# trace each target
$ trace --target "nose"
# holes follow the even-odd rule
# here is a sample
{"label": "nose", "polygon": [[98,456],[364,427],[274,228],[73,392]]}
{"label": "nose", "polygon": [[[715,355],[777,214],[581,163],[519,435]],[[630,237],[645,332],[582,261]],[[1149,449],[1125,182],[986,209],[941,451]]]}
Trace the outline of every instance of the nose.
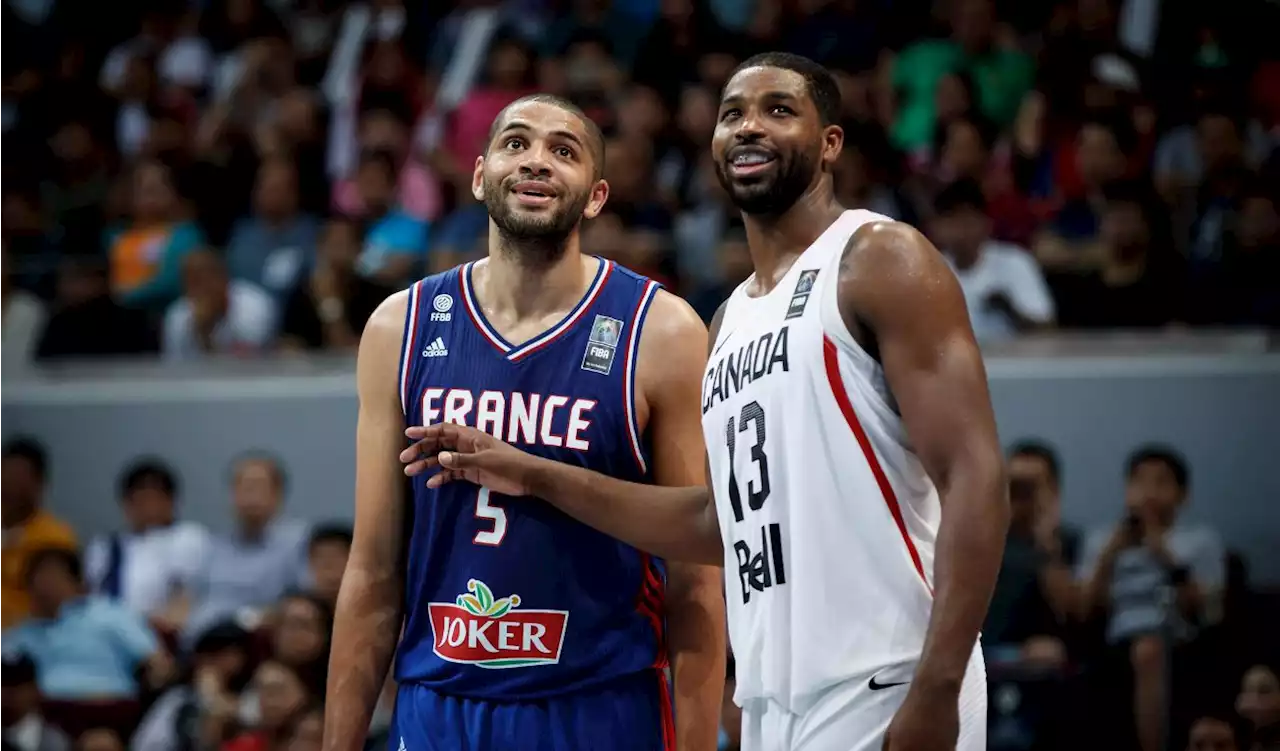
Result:
{"label": "nose", "polygon": [[549,175],[551,162],[547,149],[542,143],[534,143],[524,151],[523,158],[519,164],[519,169],[522,174],[530,174],[544,176]]}
{"label": "nose", "polygon": [[734,139],[740,143],[749,143],[758,140],[764,136],[764,132],[759,114],[753,110],[745,113],[739,121],[737,129],[734,134]]}

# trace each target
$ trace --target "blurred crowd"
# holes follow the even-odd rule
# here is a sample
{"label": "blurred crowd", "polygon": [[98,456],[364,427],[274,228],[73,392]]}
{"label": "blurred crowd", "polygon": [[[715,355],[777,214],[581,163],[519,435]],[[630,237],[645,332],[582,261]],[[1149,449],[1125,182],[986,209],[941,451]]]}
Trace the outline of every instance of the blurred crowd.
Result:
{"label": "blurred crowd", "polygon": [[[519,95],[544,90],[572,97],[605,130],[610,203],[584,230],[584,247],[659,279],[708,315],[751,270],[743,230],[708,161],[719,88],[738,61],[759,50],[783,49],[811,56],[834,70],[842,88],[846,145],[835,175],[840,200],[919,225],[955,267],[979,338],[988,343],[1051,328],[1271,327],[1280,325],[1280,65],[1272,39],[1252,30],[1280,27],[1280,9],[1261,0],[1218,4],[1125,0],[463,0],[448,2],[301,0],[119,0],[99,9],[65,0],[5,0],[3,95],[3,378],[56,359],[150,355],[176,360],[275,352],[352,351],[374,306],[409,280],[485,254],[488,219],[469,188],[493,116]],[[262,751],[317,749],[333,602],[351,531],[289,515],[287,470],[268,454],[246,454],[230,469],[226,534],[179,519],[180,479],[159,459],[122,468],[118,492],[125,527],[81,541],[43,506],[48,466],[40,445],[17,439],[3,450],[4,751],[220,749]],[[1193,473],[1177,453],[1153,445],[1115,462],[1128,481],[1112,529],[1074,530],[1060,520],[1058,463],[1052,447],[1027,442],[1010,452],[1014,522],[984,638],[991,674],[991,749],[1056,748],[1235,750],[1280,748],[1280,689],[1274,601],[1248,587],[1245,565],[1210,528],[1180,520]],[[394,694],[389,683],[369,736],[381,748]],[[726,701],[723,747],[737,743],[733,707]]]}
{"label": "blurred crowd", "polygon": [[[332,616],[351,541],[350,527],[302,519],[288,508],[288,469],[268,453],[248,452],[228,468],[228,500],[183,497],[180,479],[161,459],[142,458],[122,469],[116,493],[124,525],[83,540],[46,508],[47,458],[39,443],[18,437],[5,445],[3,455],[3,741],[5,751],[316,751],[319,746]],[[1193,474],[1183,458],[1165,446],[1142,446],[1114,469],[1126,477],[1124,498],[1114,499],[1116,525],[1081,531],[1063,520],[1059,497],[1063,479],[1054,448],[1031,440],[1010,448],[1012,521],[1003,564],[982,636],[990,689],[989,733],[991,751],[1096,750],[1272,751],[1280,746],[1280,596],[1249,586],[1246,562],[1227,548],[1213,526],[1184,517]],[[369,731],[368,751],[385,748],[396,688],[389,678]],[[722,714],[721,750],[737,751],[740,717],[731,700],[735,676],[730,668]],[[180,508],[195,502],[208,509],[225,503],[225,533],[181,519]]]}
{"label": "blurred crowd", "polygon": [[708,314],[750,270],[741,225],[714,176],[707,149],[721,86],[737,61],[760,49],[788,49],[812,56],[836,70],[842,88],[846,145],[835,177],[841,200],[920,225],[956,266],[979,337],[988,341],[1051,327],[1269,326],[1280,323],[1280,216],[1277,212],[1280,64],[1256,29],[1277,23],[1275,4],[1246,0],[1216,8],[1156,0],[1062,0],[1040,3],[973,0],[472,0],[451,3],[315,0],[126,0],[105,13],[80,13],[70,0],[10,0],[4,3],[6,39],[3,110],[4,364],[10,374],[33,360],[156,352],[178,359],[279,350],[351,349],[372,309],[391,289],[484,252],[488,221],[470,192],[472,169],[494,115],[514,97],[540,89],[570,96],[604,127],[611,197],[605,214],[585,227],[585,247],[662,280]]}

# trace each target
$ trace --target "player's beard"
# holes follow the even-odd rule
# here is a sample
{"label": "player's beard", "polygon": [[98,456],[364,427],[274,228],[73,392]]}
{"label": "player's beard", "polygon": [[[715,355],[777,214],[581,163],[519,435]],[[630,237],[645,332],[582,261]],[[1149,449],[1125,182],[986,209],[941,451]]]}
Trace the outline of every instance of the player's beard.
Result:
{"label": "player's beard", "polygon": [[773,174],[744,183],[735,179],[729,174],[728,165],[724,160],[717,160],[715,166],[718,179],[735,206],[745,214],[761,216],[778,216],[790,209],[809,187],[818,168],[820,151],[813,152],[795,151],[790,153],[778,152],[775,157],[776,168]]}
{"label": "player's beard", "polygon": [[567,196],[563,193],[557,196],[557,205],[552,211],[538,212],[517,212],[509,202],[510,190],[505,180],[484,180],[484,201],[489,215],[500,233],[502,247],[517,254],[524,261],[539,265],[551,262],[562,256],[566,249],[568,237],[576,228],[590,199],[590,192],[577,196]]}

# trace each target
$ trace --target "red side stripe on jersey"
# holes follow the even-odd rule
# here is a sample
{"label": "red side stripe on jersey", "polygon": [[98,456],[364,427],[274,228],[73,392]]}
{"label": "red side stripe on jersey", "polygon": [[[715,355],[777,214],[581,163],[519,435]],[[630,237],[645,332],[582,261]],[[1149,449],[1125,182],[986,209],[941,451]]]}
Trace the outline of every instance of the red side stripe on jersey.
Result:
{"label": "red side stripe on jersey", "polygon": [[660,708],[663,751],[676,751],[676,730],[674,712],[673,698],[669,681],[665,669],[658,669],[654,671],[659,684],[658,688]]}
{"label": "red side stripe on jersey", "polygon": [[400,380],[400,392],[402,400],[402,409],[405,415],[409,415],[409,396],[411,361],[419,346],[419,301],[422,282],[418,281],[410,288],[407,312],[407,335],[405,339],[401,365]]}
{"label": "red side stripe on jersey", "polygon": [[838,406],[859,445],[893,519],[900,533],[916,571],[927,588],[931,590],[917,549],[907,530],[899,502],[893,489],[856,414],[840,373],[837,348],[829,337],[824,336],[823,351],[825,368],[829,383]]}
{"label": "red side stripe on jersey", "polygon": [[666,636],[663,615],[664,608],[662,583],[654,570],[651,556],[640,551],[640,561],[642,572],[640,587],[636,597],[636,610],[649,621],[654,630],[657,649],[654,666],[660,669],[666,667],[668,660],[666,648]]}

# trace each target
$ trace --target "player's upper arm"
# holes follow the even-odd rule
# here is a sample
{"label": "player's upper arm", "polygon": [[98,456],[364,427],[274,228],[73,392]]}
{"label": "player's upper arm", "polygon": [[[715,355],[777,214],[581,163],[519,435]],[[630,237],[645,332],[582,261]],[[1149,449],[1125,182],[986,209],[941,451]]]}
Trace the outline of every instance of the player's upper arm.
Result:
{"label": "player's upper arm", "polygon": [[897,222],[876,222],[863,227],[853,234],[841,260],[839,298],[842,315],[852,331],[867,329],[875,338],[888,384],[898,404],[913,447],[940,490],[945,490],[956,467],[979,468],[1000,475],[1002,462],[982,358],[971,329],[963,295],[955,276],[936,249],[914,228]]}
{"label": "player's upper arm", "polygon": [[407,303],[407,292],[402,291],[386,299],[370,317],[361,339],[357,362],[357,385],[359,401],[356,455],[356,504],[351,566],[398,571],[402,550],[404,477],[398,457],[405,444],[404,415],[399,392],[399,364]]}
{"label": "player's upper arm", "polygon": [[651,439],[654,482],[660,485],[683,487],[706,485],[705,449],[701,426],[701,383],[707,356],[708,336],[706,327],[690,306],[682,299],[660,289],[652,301],[641,336],[637,362],[638,416],[643,419]]}

